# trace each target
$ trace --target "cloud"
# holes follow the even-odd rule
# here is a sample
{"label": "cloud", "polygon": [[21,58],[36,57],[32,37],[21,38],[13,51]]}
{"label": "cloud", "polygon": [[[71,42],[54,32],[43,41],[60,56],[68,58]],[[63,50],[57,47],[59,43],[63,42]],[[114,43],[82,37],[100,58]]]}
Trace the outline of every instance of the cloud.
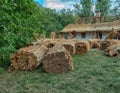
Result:
{"label": "cloud", "polygon": [[62,2],[79,2],[81,0],[59,0]]}
{"label": "cloud", "polygon": [[91,7],[91,11],[94,12],[95,12],[96,8],[96,5],[94,3]]}
{"label": "cloud", "polygon": [[46,0],[46,6],[47,8],[56,9],[63,9],[65,7],[64,3],[63,3],[59,0]]}
{"label": "cloud", "polygon": [[55,9],[60,9],[58,10],[65,8],[65,9],[69,9],[73,10],[74,9],[73,4],[78,3],[80,1],[78,0],[46,0],[46,5],[44,5],[48,8]]}
{"label": "cloud", "polygon": [[72,0],[64,2],[65,6],[66,9],[70,9],[73,10],[74,8],[74,6],[72,5],[76,4],[76,2]]}

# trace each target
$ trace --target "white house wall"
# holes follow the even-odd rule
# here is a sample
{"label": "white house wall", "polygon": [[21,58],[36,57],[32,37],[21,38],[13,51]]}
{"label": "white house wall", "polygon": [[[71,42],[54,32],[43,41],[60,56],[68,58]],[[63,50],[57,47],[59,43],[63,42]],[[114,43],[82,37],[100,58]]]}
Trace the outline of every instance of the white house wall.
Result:
{"label": "white house wall", "polygon": [[86,39],[92,39],[94,34],[92,33],[86,33]]}
{"label": "white house wall", "polygon": [[107,35],[108,37],[109,32],[103,32],[102,34],[102,38],[104,41]]}
{"label": "white house wall", "polygon": [[77,33],[76,35],[76,39],[81,39],[81,33]]}
{"label": "white house wall", "polygon": [[91,32],[87,33],[86,34],[86,38],[82,38],[81,33],[77,33],[76,36],[77,39],[92,39],[93,37],[93,33],[89,33]]}
{"label": "white house wall", "polygon": [[[82,38],[81,35],[81,33],[76,33],[76,37],[74,38],[79,39],[93,39],[94,33],[92,32],[87,32],[86,34],[86,38]],[[102,39],[104,40],[109,33],[110,32],[102,32]],[[68,34],[67,36],[68,40],[70,38]]]}

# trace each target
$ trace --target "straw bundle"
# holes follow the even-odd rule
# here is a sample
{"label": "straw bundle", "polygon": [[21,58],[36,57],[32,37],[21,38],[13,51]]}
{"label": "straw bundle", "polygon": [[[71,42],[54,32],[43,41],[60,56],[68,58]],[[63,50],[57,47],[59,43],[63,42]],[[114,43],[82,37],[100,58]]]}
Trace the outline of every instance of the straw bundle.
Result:
{"label": "straw bundle", "polygon": [[71,41],[72,42],[67,42],[69,41],[65,42],[61,45],[64,46],[65,49],[70,52],[71,55],[74,55],[76,51],[75,50],[75,43]]}
{"label": "straw bundle", "polygon": [[120,44],[116,45],[112,45],[108,47],[105,51],[106,55],[110,56],[111,57],[115,56],[120,57]]}
{"label": "straw bundle", "polygon": [[43,45],[49,48],[53,48],[51,47],[55,46],[56,41],[52,39],[40,39],[42,40],[38,40],[34,42],[32,42],[26,46],[30,46],[39,45]]}
{"label": "straw bundle", "polygon": [[90,48],[100,48],[101,45],[99,44],[103,41],[100,39],[89,39],[88,41],[90,44]]}
{"label": "straw bundle", "polygon": [[111,39],[112,39],[117,35],[117,31],[114,30],[114,27],[110,33],[109,35],[108,33],[108,37],[107,35],[106,40]]}
{"label": "straw bundle", "polygon": [[104,41],[103,41],[100,43],[101,45],[100,49],[103,50],[108,49],[106,48],[112,45],[120,44],[120,41],[118,40],[106,40]]}
{"label": "straw bundle", "polygon": [[50,38],[53,39],[55,39],[56,35],[56,33],[55,32],[51,32],[50,34]]}
{"label": "straw bundle", "polygon": [[51,48],[47,54],[45,56],[43,60],[43,68],[44,68],[46,72],[53,73],[60,73],[68,71],[72,69],[73,69],[72,57],[71,56],[69,52],[62,46],[57,46],[52,48]]}
{"label": "straw bundle", "polygon": [[10,58],[12,63],[11,62],[10,69],[11,70],[31,70],[35,69],[41,64],[41,60],[42,60],[45,54],[48,50],[48,48],[44,46],[43,46],[35,45],[37,46],[32,46],[19,49],[19,50],[12,54]]}
{"label": "straw bundle", "polygon": [[87,53],[90,49],[90,45],[88,41],[80,41],[76,43],[75,46],[76,50],[76,54],[83,54]]}

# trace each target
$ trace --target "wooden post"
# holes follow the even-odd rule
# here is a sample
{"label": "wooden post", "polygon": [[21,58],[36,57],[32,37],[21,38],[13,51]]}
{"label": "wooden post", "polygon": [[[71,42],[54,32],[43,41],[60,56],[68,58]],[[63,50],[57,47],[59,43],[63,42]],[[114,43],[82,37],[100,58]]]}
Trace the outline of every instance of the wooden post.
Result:
{"label": "wooden post", "polygon": [[56,33],[55,32],[51,32],[50,34],[50,38],[53,39],[55,39]]}

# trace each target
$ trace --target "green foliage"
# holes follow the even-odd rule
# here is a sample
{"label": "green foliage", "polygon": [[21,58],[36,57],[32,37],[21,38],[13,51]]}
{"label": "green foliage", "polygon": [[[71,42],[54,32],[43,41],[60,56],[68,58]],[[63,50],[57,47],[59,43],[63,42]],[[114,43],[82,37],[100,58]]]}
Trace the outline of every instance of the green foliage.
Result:
{"label": "green foliage", "polygon": [[36,33],[39,37],[39,34],[47,34],[47,37],[49,37],[50,32],[53,31],[58,31],[60,30],[66,25],[73,22],[75,17],[74,16],[71,11],[64,11],[60,13],[59,13],[54,10],[48,9],[49,8],[44,8],[37,3],[34,2],[34,0],[0,0],[0,56],[0,66],[6,66],[10,64],[10,54],[14,52],[15,50],[20,48],[22,47],[29,42],[30,42],[36,39],[35,35]]}
{"label": "green foliage", "polygon": [[58,16],[59,16],[56,12],[55,10],[47,9],[48,8],[43,8],[42,14],[44,15],[45,21],[43,22],[44,26],[44,28],[46,32],[47,37],[49,37],[50,33],[50,32],[54,31],[58,31],[62,29],[63,27],[62,28],[60,21],[59,23]]}
{"label": "green foliage", "polygon": [[113,15],[119,15],[120,17],[120,0],[115,0],[114,5],[114,7],[111,11]]}
{"label": "green foliage", "polygon": [[60,11],[58,21],[60,22],[63,27],[65,27],[67,24],[72,23],[74,22],[77,17],[76,16],[75,14],[74,16],[74,11],[73,11],[69,9],[66,10],[64,9]]}
{"label": "green foliage", "polygon": [[49,9],[45,8],[43,8],[42,14],[43,14],[45,19],[47,19],[42,23],[44,24],[44,28],[47,34],[47,37],[49,37],[51,31],[59,31],[63,29],[63,26],[64,28],[67,24],[72,23],[73,23],[75,19],[75,14],[74,16],[73,11],[67,10],[64,9],[58,12],[57,10],[57,12],[54,10]]}
{"label": "green foliage", "polygon": [[[93,14],[91,10],[92,5],[91,0],[80,0],[80,3],[79,4],[75,4],[74,6],[76,9],[76,14],[77,14],[81,17],[88,17],[93,16]],[[101,11],[101,15],[104,16],[106,16],[108,14],[110,6],[110,2],[111,4],[110,0],[97,0],[96,6],[96,10],[100,10]]]}
{"label": "green foliage", "polygon": [[101,12],[102,17],[103,16],[107,16],[108,12],[109,12],[110,4],[110,0],[98,0],[97,3],[96,7],[98,11],[99,9]]}
{"label": "green foliage", "polygon": [[0,74],[3,74],[5,70],[4,69],[0,67]]}
{"label": "green foliage", "polygon": [[77,14],[81,17],[88,17],[92,16],[91,5],[91,0],[80,0],[80,3],[79,4],[75,4],[74,6],[76,9]]}
{"label": "green foliage", "polygon": [[9,64],[9,58],[10,54],[14,52],[15,50],[20,48],[21,47],[22,47],[27,43],[33,40],[34,40],[33,33],[37,32],[38,33],[43,33],[44,31],[44,30],[43,26],[42,21],[44,21],[43,16],[41,13],[40,6],[37,4],[32,0],[0,0],[0,56],[0,66],[5,66]]}

